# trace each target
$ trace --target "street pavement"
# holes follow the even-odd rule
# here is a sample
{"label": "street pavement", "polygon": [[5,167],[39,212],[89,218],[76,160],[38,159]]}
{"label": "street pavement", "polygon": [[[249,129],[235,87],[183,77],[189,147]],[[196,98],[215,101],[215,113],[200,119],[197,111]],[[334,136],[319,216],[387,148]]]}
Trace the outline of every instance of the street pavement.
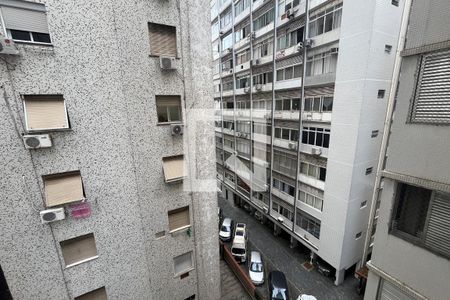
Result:
{"label": "street pavement", "polygon": [[237,278],[227,264],[223,259],[220,260],[221,282],[221,300],[251,300],[250,296],[247,293]]}
{"label": "street pavement", "polygon": [[[224,217],[231,217],[235,222],[243,222],[247,224],[249,240],[249,251],[256,250],[262,253],[267,275],[269,271],[276,269],[284,272],[287,278],[290,292],[291,299],[295,299],[301,294],[306,294],[313,295],[319,300],[361,300],[364,298],[355,292],[358,281],[353,276],[349,276],[339,287],[334,285],[333,279],[325,277],[317,272],[316,270],[308,271],[302,267],[302,263],[309,260],[309,254],[301,253],[298,248],[291,249],[288,240],[273,235],[273,228],[262,224],[242,208],[236,207],[219,195],[219,205],[222,209]],[[267,286],[264,285],[258,288],[267,296]]]}

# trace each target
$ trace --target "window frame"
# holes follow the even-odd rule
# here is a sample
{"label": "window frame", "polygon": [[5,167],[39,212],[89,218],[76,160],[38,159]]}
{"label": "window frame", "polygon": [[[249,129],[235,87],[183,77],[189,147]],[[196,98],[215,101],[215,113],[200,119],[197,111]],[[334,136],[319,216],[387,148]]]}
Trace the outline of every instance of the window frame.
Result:
{"label": "window frame", "polygon": [[[25,95],[21,95],[22,101],[22,105],[24,113],[24,119],[25,123],[26,131],[32,133],[44,132],[61,131],[70,131],[72,130],[68,112],[67,107],[66,100],[62,94],[53,94],[49,95],[43,94],[29,94]],[[27,97],[35,97],[35,96],[39,97],[40,96],[46,97],[51,96],[51,97],[55,96],[60,96],[62,99],[64,105],[64,109],[67,127],[68,128],[50,128],[30,129],[29,127],[29,123],[27,115],[27,109],[26,105]],[[38,100],[33,100],[36,101],[40,101]],[[56,101],[60,101],[58,100],[53,100]]]}
{"label": "window frame", "polygon": [[[183,124],[183,116],[182,101],[182,97],[179,95],[155,95],[155,102],[157,117],[157,125],[162,125],[179,124]],[[157,98],[159,97],[163,97],[161,98],[168,97],[177,97],[179,101],[179,106],[177,105],[166,105],[158,106],[158,103]],[[180,119],[178,120],[172,121],[170,117],[170,112],[169,108],[171,107],[176,107],[178,108],[178,112]],[[159,119],[159,108],[163,108],[161,107],[165,107],[168,121],[166,122],[160,122]],[[161,100],[162,103],[165,100]]]}

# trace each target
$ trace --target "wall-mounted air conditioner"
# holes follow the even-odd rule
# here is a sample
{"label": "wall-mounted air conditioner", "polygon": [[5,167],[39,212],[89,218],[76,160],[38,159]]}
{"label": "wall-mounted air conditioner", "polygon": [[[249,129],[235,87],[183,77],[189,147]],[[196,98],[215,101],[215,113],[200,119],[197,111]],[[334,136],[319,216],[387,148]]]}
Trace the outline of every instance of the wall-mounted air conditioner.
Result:
{"label": "wall-mounted air conditioner", "polygon": [[284,218],[282,217],[278,217],[277,220],[279,223],[283,223],[284,222]]}
{"label": "wall-mounted air conditioner", "polygon": [[50,223],[56,221],[65,219],[65,217],[64,208],[57,208],[55,209],[51,209],[45,210],[40,212],[41,221],[43,224]]}
{"label": "wall-mounted air conditioner", "polygon": [[181,124],[171,124],[170,128],[172,136],[173,135],[183,135],[183,125]]}
{"label": "wall-mounted air conditioner", "polygon": [[322,149],[320,148],[312,148],[311,150],[311,154],[314,155],[321,155],[322,153]]}
{"label": "wall-mounted air conditioner", "polygon": [[45,134],[41,135],[24,135],[23,138],[24,144],[26,149],[31,149],[48,148],[52,146],[52,142],[49,134]]}
{"label": "wall-mounted air conditioner", "polygon": [[330,49],[330,53],[334,54],[332,53],[338,53],[339,49],[340,48],[334,47]]}
{"label": "wall-mounted air conditioner", "polygon": [[13,55],[19,55],[20,53],[17,47],[12,39],[5,37],[0,33],[0,54]]}
{"label": "wall-mounted air conditioner", "polygon": [[297,149],[297,144],[295,143],[291,143],[293,142],[289,143],[288,147],[290,148],[288,149],[295,150]]}
{"label": "wall-mounted air conditioner", "polygon": [[170,70],[175,69],[175,58],[173,57],[160,57],[160,68],[164,70]]}
{"label": "wall-mounted air conditioner", "polygon": [[262,84],[256,84],[255,88],[257,89],[255,90],[261,90],[262,88]]}
{"label": "wall-mounted air conditioner", "polygon": [[305,39],[304,44],[304,46],[308,48],[312,47],[313,43],[313,40],[311,39]]}
{"label": "wall-mounted air conditioner", "polygon": [[250,91],[250,87],[245,87],[244,90],[245,93],[249,93]]}
{"label": "wall-mounted air conditioner", "polygon": [[257,59],[253,59],[252,62],[253,65],[258,65],[262,62],[261,61],[258,57]]}
{"label": "wall-mounted air conditioner", "polygon": [[231,75],[233,73],[233,69],[230,69],[229,72]]}
{"label": "wall-mounted air conditioner", "polygon": [[303,43],[304,42],[301,42],[297,44],[297,50],[296,48],[297,52],[298,52],[302,51],[304,46]]}

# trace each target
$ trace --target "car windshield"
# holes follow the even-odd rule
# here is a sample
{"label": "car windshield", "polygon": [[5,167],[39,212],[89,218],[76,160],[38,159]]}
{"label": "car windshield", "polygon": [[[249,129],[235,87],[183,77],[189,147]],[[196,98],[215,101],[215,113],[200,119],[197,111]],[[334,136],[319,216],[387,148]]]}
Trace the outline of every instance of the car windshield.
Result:
{"label": "car windshield", "polygon": [[232,248],[231,252],[234,254],[241,254],[239,255],[245,254],[245,249],[239,248]]}
{"label": "car windshield", "polygon": [[238,236],[243,236],[243,231],[237,231],[236,234]]}
{"label": "car windshield", "polygon": [[253,262],[252,264],[251,262],[250,270],[253,272],[263,272],[263,267],[262,263],[258,262]]}
{"label": "car windshield", "polygon": [[286,289],[278,288],[275,287],[273,290],[272,295],[272,299],[276,299],[285,300],[287,299],[286,293]]}
{"label": "car windshield", "polygon": [[221,226],[221,231],[228,232],[230,231],[228,227],[226,226]]}

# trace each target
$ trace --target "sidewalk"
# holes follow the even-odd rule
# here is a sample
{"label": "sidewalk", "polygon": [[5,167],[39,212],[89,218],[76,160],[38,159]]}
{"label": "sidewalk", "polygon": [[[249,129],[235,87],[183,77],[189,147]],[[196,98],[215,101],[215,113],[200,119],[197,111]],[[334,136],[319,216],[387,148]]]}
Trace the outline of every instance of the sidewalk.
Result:
{"label": "sidewalk", "polygon": [[224,300],[251,300],[251,299],[246,292],[237,278],[231,270],[223,259],[220,260],[221,282],[221,299]]}

